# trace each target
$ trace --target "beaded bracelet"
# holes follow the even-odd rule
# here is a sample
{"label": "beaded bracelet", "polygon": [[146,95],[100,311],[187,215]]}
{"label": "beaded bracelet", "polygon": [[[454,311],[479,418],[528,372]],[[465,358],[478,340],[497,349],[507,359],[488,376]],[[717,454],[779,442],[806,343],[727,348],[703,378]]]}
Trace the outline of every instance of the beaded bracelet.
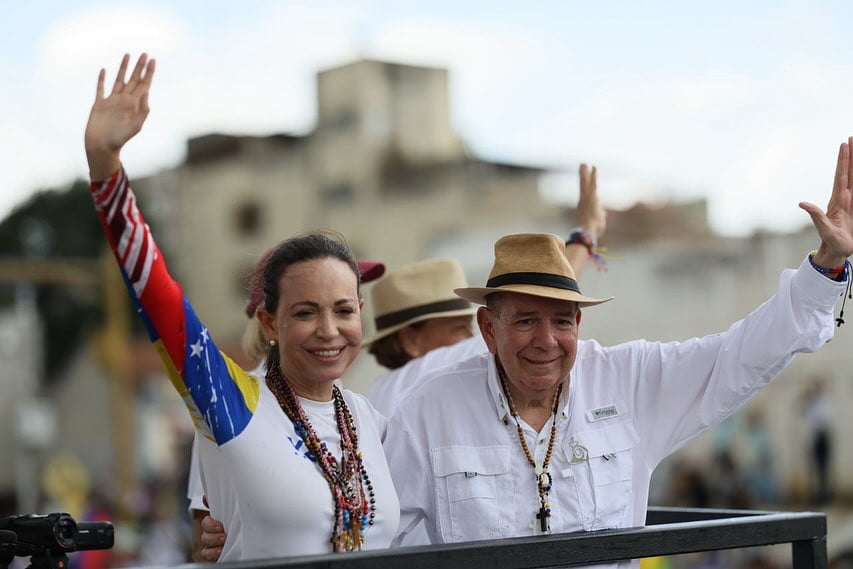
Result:
{"label": "beaded bracelet", "polygon": [[594,250],[597,246],[597,240],[590,232],[580,227],[576,227],[570,231],[569,237],[566,241],[566,245],[578,243],[585,246],[591,255],[593,254]]}
{"label": "beaded bracelet", "polygon": [[808,258],[811,265],[815,270],[821,274],[839,282],[843,280],[841,276],[847,277],[847,268],[850,262],[845,260],[845,261],[840,267],[828,268],[816,264],[813,258],[817,251],[813,251],[809,254]]}
{"label": "beaded bracelet", "polygon": [[[851,287],[851,277],[850,279],[851,265],[847,259],[840,267],[832,268],[828,268],[818,265],[814,262],[813,257],[818,251],[814,251],[809,254],[808,258],[811,265],[818,272],[838,282],[847,281],[846,289],[842,296],[843,296],[842,304],[839,315],[835,320],[836,324],[839,329],[845,322],[843,316],[847,298],[853,300],[853,290]],[[842,279],[838,277],[845,277]]]}
{"label": "beaded bracelet", "polygon": [[579,244],[585,247],[599,271],[606,271],[606,262],[600,253],[603,252],[603,248],[598,248],[597,240],[590,232],[580,227],[572,229],[565,243],[566,245]]}

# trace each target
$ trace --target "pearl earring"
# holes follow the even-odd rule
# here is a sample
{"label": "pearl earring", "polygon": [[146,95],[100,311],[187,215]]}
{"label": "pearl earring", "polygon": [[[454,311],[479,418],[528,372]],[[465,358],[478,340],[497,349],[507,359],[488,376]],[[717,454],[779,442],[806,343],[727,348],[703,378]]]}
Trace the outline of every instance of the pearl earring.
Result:
{"label": "pearl earring", "polygon": [[270,339],[269,341],[269,345],[273,347],[276,346],[276,341],[274,339]]}

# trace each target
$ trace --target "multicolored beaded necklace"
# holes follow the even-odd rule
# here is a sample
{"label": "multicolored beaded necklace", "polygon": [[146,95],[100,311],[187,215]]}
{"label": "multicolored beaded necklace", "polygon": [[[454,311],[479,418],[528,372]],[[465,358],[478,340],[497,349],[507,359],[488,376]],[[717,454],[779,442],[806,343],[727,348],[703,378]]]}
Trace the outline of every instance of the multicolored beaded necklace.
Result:
{"label": "multicolored beaded necklace", "polygon": [[339,463],[329,451],[326,444],[319,439],[293,390],[281,372],[279,366],[271,366],[267,373],[267,383],[283,411],[292,422],[296,431],[314,457],[321,472],[329,485],[335,504],[335,522],[330,540],[334,552],[345,552],[359,550],[364,542],[364,534],[368,526],[373,526],[376,514],[375,494],[358,448],[358,441],[355,424],[341,392],[337,386],[333,386],[333,397],[337,427],[341,438],[342,457]]}
{"label": "multicolored beaded necklace", "polygon": [[521,447],[528,462],[534,469],[540,503],[540,508],[536,514],[536,518],[540,520],[540,528],[542,532],[550,531],[551,504],[547,501],[552,485],[552,478],[548,469],[555,445],[557,428],[557,420],[559,400],[563,385],[559,385],[554,397],[553,410],[553,420],[550,432],[549,444],[542,464],[537,465],[527,443],[507,385],[506,374],[500,362],[496,362],[502,389],[507,400],[509,411],[515,422]]}

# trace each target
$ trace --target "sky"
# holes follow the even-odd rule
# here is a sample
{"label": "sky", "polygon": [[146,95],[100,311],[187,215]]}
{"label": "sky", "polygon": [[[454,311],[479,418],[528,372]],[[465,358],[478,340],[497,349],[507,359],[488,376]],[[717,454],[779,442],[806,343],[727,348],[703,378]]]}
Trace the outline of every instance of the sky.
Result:
{"label": "sky", "polygon": [[472,151],[483,158],[555,169],[542,185],[547,197],[572,203],[576,198],[576,167],[581,160],[598,166],[600,195],[608,208],[625,208],[638,201],[657,203],[707,198],[712,227],[723,235],[746,235],[758,229],[794,232],[810,220],[796,205],[804,199],[824,206],[829,197],[838,145],[853,133],[853,37],[844,31],[853,19],[852,2],[752,1],[683,2],[658,0],[594,2],[558,1],[289,1],[243,0],[33,1],[0,0],[0,104],[5,111],[0,126],[0,162],[5,180],[0,197],[0,218],[39,188],[61,186],[86,175],[82,136],[100,68],[105,67],[111,82],[122,54],[146,52],[159,61],[150,98],[151,113],[142,132],[126,147],[122,158],[132,178],[180,164],[188,137],[213,132],[241,134],[304,133],[312,129],[315,117],[315,72],[363,57],[449,68],[453,124]]}

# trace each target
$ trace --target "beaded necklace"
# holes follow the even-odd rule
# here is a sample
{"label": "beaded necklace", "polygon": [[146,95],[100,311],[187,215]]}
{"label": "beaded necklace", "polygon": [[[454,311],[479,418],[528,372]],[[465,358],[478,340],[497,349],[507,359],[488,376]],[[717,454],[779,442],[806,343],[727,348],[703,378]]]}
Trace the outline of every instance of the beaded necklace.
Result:
{"label": "beaded necklace", "polygon": [[540,528],[542,532],[550,531],[551,504],[547,501],[552,485],[552,478],[548,470],[555,444],[557,428],[557,420],[559,400],[562,389],[562,383],[559,385],[554,397],[553,412],[553,420],[550,432],[549,442],[545,457],[541,465],[537,465],[527,443],[507,385],[506,374],[500,362],[496,362],[499,377],[504,394],[507,400],[510,413],[514,420],[522,450],[528,462],[534,469],[540,503],[540,508],[536,514],[536,518],[540,520]]}
{"label": "beaded necklace", "polygon": [[333,397],[337,427],[341,440],[342,453],[340,463],[329,451],[326,444],[319,439],[291,386],[281,372],[279,366],[271,366],[267,373],[267,383],[283,411],[292,422],[295,430],[315,459],[319,469],[329,485],[335,505],[334,524],[330,541],[334,552],[358,551],[364,543],[364,534],[368,526],[374,525],[376,510],[374,491],[359,451],[355,423],[338,386],[333,386]]}

